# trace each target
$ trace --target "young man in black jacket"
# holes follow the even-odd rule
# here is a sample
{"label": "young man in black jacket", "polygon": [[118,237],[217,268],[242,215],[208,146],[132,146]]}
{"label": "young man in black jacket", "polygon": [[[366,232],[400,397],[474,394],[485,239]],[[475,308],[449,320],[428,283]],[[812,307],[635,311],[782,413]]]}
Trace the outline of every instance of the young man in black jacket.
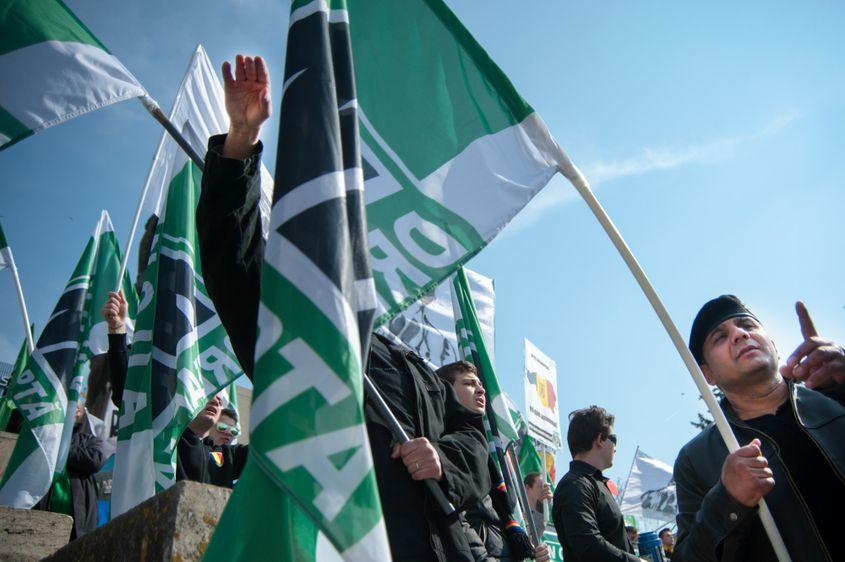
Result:
{"label": "young man in black jacket", "polygon": [[[399,447],[380,415],[367,405],[365,414],[378,486],[393,559],[410,561],[473,560],[456,511],[450,518],[439,512],[420,480],[435,479],[458,511],[485,494],[490,486],[486,469],[487,449],[479,415],[467,411],[458,402],[451,387],[445,384],[414,354],[373,333],[367,371],[407,433],[415,438]],[[258,139],[261,125],[270,115],[269,79],[263,59],[237,56],[234,77],[228,62],[224,64],[223,73],[227,112],[230,118],[229,134],[210,138],[197,217],[200,252],[206,286],[246,375],[252,377],[264,248],[259,207],[261,143]]]}
{"label": "young man in black jacket", "polygon": [[778,372],[778,350],[758,319],[736,296],[725,294],[704,304],[694,320],[688,345],[708,382],[717,386],[726,394],[721,406],[742,447],[730,455],[716,427],[710,426],[682,448],[674,466],[678,503],[678,535],[672,562],[699,561],[767,561],[777,559],[757,515],[757,504],[764,497],[794,562],[845,560],[845,545],[841,538],[841,507],[845,502],[845,350],[818,336],[806,309],[800,302],[796,306],[804,340]]}
{"label": "young man in black jacket", "polygon": [[[176,481],[187,480],[231,488],[238,479],[246,463],[248,452],[248,445],[215,445],[210,435],[212,428],[217,424],[223,408],[219,396],[214,396],[191,422],[180,437],[177,447]],[[126,341],[125,321],[127,313],[127,302],[121,293],[110,292],[101,312],[108,325],[109,335],[108,364],[112,388],[112,401],[119,409],[127,375],[129,350]]]}
{"label": "young man in black jacket", "polygon": [[627,534],[622,514],[602,472],[612,466],[616,448],[616,437],[613,433],[614,416],[596,405],[571,412],[567,440],[573,459],[568,472],[559,482],[554,493],[552,510],[553,522],[567,562],[639,562]]}

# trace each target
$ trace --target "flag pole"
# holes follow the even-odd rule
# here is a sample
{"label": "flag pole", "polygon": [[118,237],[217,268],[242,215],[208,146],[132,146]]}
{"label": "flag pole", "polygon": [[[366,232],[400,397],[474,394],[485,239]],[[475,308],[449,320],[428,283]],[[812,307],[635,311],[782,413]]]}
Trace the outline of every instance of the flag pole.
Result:
{"label": "flag pole", "polygon": [[[13,255],[10,261],[10,266],[21,312],[24,323],[27,345],[30,355],[34,350],[34,341],[26,305],[18,272]],[[9,253],[11,256],[11,250],[9,247]]]}
{"label": "flag pole", "polygon": [[[518,457],[515,451],[515,445],[512,440],[507,446],[506,457],[509,469],[512,469],[515,473],[519,483],[517,486],[518,497],[523,506],[523,514],[528,526],[529,532],[534,541],[535,548],[542,542],[542,531],[537,528],[533,516],[533,510],[529,503],[524,485],[524,480],[519,463]],[[514,457],[512,462],[510,457]]]}
{"label": "flag pole", "polygon": [[[401,444],[407,443],[411,439],[400,424],[379,392],[377,388],[368,375],[365,373],[363,377],[367,397],[380,415],[397,441]],[[443,491],[435,481],[431,479],[424,479],[423,481],[437,504],[445,515],[452,515],[456,511],[454,506],[448,500]]]}
{"label": "flag pole", "polygon": [[[546,446],[544,443],[540,443],[541,451],[541,465],[542,467],[544,484],[549,480],[546,456]],[[543,511],[544,521],[548,521],[549,512],[548,505],[548,501],[544,496],[543,503]]]}
{"label": "flag pole", "polygon": [[[138,97],[146,110],[160,123],[177,144],[200,170],[204,170],[204,161],[165,115],[156,101],[148,95]],[[132,223],[122,262],[115,292],[121,289],[124,276],[126,272],[129,258],[146,196],[148,192],[150,179],[148,172],[147,180],[141,192],[135,214]],[[162,138],[150,169],[151,171],[162,148],[164,139]]]}
{"label": "flag pole", "polygon": [[[693,379],[730,453],[739,449],[739,444],[724,413],[721,409],[701,370],[665,307],[645,273],[616,227],[593,193],[586,179],[581,172],[569,159],[563,151],[558,150],[559,161],[558,169],[571,183],[583,198],[627,265],[658,317]],[[775,552],[780,562],[791,562],[791,558],[771,513],[764,499],[759,502],[759,516]]]}
{"label": "flag pole", "polygon": [[630,480],[631,475],[636,462],[639,450],[639,446],[637,446],[635,452],[626,482],[622,492],[620,495],[619,504],[621,508]]}

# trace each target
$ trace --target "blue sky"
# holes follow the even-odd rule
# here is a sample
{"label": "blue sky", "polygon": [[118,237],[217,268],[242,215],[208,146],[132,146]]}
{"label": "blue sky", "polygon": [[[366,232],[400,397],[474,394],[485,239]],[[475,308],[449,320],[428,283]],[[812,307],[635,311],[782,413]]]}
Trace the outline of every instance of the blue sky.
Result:
{"label": "blue sky", "polygon": [[[742,297],[767,325],[785,358],[801,340],[792,302],[804,299],[822,335],[844,342],[843,254],[845,83],[844,4],[832,2],[665,3],[447,0],[456,13],[549,126],[551,132],[593,184],[598,197],[631,246],[684,335],[701,303],[727,291]],[[590,403],[602,405],[617,415],[618,457],[609,475],[624,479],[636,446],[669,463],[695,431],[688,423],[703,406],[690,378],[652,310],[602,230],[573,189],[558,176],[490,246],[470,263],[470,267],[495,279],[497,290],[497,366],[505,389],[522,404],[522,337],[527,337],[558,362],[561,415]],[[122,245],[161,130],[134,100],[87,115],[34,136],[0,154],[3,181],[0,217],[20,268],[32,320],[43,327],[103,207],[109,210]],[[70,7],[168,110],[194,45],[203,43],[215,65],[241,51],[268,58],[275,92],[280,92],[288,3],[265,0],[182,2],[105,3],[67,0]],[[10,275],[0,273],[0,360],[12,361],[23,335]],[[264,130],[268,166],[272,172],[278,124],[274,119]],[[570,455],[563,450],[557,464],[564,469]]]}

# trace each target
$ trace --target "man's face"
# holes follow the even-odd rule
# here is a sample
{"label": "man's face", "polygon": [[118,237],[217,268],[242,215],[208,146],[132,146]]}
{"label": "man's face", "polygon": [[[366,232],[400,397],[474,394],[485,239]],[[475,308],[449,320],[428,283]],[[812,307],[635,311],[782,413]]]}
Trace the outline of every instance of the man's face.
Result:
{"label": "man's face", "polygon": [[235,436],[232,432],[233,430],[237,431],[237,425],[234,419],[222,413],[215,424],[210,431],[209,435],[212,439],[215,445],[228,445],[234,440]]}
{"label": "man's face", "polygon": [[727,391],[735,390],[757,382],[762,382],[777,376],[778,358],[776,346],[758,321],[748,315],[726,319],[710,333],[705,340],[702,349],[705,362],[702,366],[702,371],[710,384],[714,384]]}
{"label": "man's face", "polygon": [[81,402],[77,402],[74,418],[75,423],[80,423],[84,417],[85,409],[85,405]]}
{"label": "man's face", "polygon": [[630,529],[632,530],[627,530],[629,540],[635,545],[638,541],[638,531],[635,529]]}
{"label": "man's face", "polygon": [[476,413],[483,413],[486,405],[486,400],[485,391],[479,378],[474,373],[461,373],[456,376],[452,385],[457,395],[458,401],[465,407]]}
{"label": "man's face", "polygon": [[612,426],[609,430],[610,436],[604,439],[599,435],[596,439],[594,446],[599,454],[600,458],[604,461],[602,467],[596,467],[601,470],[605,470],[612,467],[616,449],[616,436],[614,435]]}
{"label": "man's face", "polygon": [[215,396],[209,400],[205,406],[196,417],[204,419],[212,425],[216,424],[220,416],[220,413],[222,409],[222,401],[219,396]]}
{"label": "man's face", "polygon": [[660,536],[661,543],[665,546],[670,546],[674,545],[675,541],[674,535],[670,532],[665,532]]}

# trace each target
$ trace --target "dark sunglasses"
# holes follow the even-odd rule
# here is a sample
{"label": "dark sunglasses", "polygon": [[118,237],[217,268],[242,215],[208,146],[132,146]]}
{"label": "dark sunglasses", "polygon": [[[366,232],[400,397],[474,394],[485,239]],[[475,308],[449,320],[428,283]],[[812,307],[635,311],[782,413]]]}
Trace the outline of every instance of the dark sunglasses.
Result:
{"label": "dark sunglasses", "polygon": [[617,445],[617,435],[615,434],[609,434],[607,437],[607,439],[611,441],[614,445]]}
{"label": "dark sunglasses", "polygon": [[236,426],[230,425],[224,422],[219,422],[216,427],[218,431],[226,433],[226,432],[230,433],[233,437],[237,437],[240,433],[240,431]]}

